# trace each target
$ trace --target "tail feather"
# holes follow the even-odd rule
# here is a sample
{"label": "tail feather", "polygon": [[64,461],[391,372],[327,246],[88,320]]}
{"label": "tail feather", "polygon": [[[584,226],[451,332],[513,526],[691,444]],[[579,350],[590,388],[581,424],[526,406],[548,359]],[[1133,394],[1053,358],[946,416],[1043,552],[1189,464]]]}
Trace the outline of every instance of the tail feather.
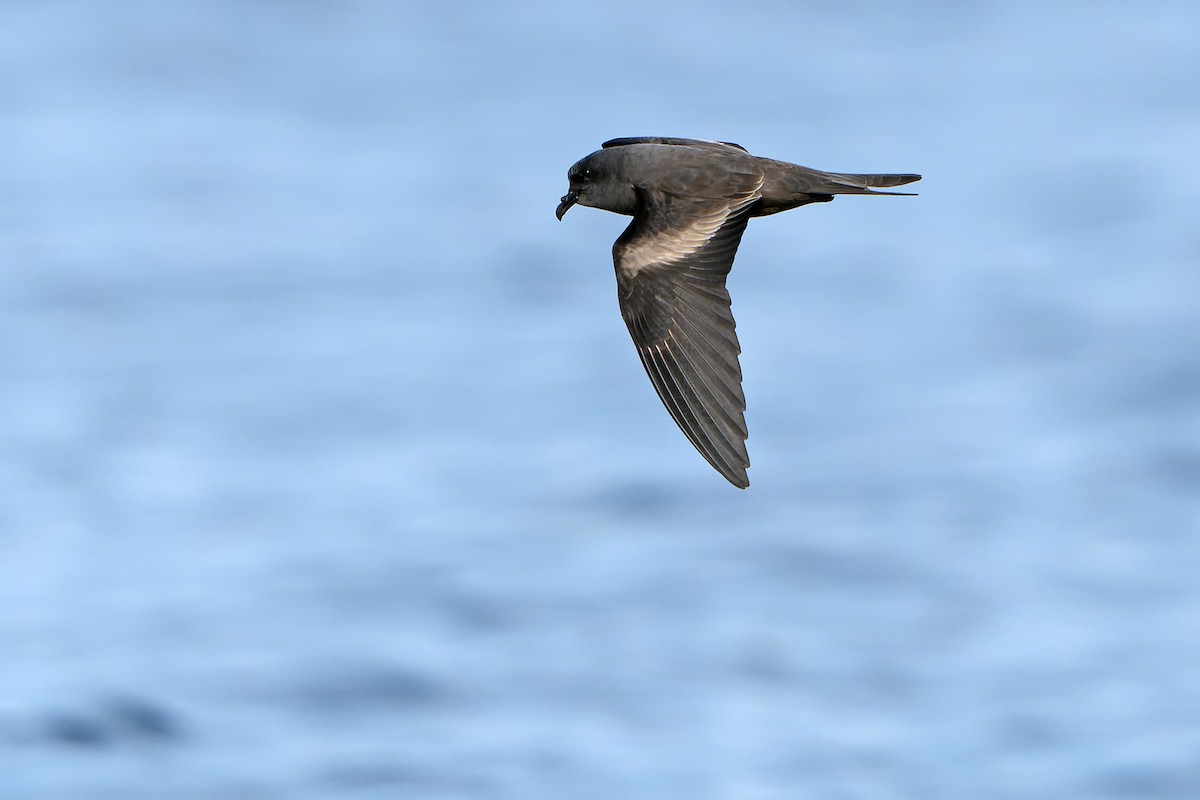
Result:
{"label": "tail feather", "polygon": [[889,187],[900,186],[920,180],[922,176],[918,174],[852,174],[826,173],[828,192],[836,194],[872,194],[911,195],[911,193],[873,191],[873,187]]}

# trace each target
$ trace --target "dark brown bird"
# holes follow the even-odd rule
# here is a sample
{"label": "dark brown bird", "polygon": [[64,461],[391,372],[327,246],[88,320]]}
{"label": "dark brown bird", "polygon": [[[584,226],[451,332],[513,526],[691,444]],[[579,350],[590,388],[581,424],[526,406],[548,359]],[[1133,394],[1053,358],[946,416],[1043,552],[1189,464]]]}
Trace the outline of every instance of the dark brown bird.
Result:
{"label": "dark brown bird", "polygon": [[659,396],[679,427],[705,459],[730,482],[740,488],[748,487],[745,410],[738,342],[725,283],[748,220],[816,202],[830,202],[836,194],[905,194],[873,191],[874,187],[896,187],[921,179],[917,174],[834,174],[750,154],[738,144],[668,137],[632,137],[613,139],[568,169],[569,189],[555,212],[559,220],[572,205],[579,204],[634,217],[613,247],[620,308],[644,366]]}

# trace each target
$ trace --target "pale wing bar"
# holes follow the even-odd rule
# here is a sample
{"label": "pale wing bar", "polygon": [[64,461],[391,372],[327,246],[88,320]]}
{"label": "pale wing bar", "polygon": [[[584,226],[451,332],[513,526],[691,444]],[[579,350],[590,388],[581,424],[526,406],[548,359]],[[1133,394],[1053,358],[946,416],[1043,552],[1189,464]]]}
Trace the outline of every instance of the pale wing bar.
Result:
{"label": "pale wing bar", "polygon": [[757,195],[758,187],[722,201],[687,201],[664,196],[645,198],[646,206],[618,241],[614,250],[622,312],[649,378],[673,419],[705,459],[735,486],[748,486],[744,395],[741,387],[740,352],[725,281]]}

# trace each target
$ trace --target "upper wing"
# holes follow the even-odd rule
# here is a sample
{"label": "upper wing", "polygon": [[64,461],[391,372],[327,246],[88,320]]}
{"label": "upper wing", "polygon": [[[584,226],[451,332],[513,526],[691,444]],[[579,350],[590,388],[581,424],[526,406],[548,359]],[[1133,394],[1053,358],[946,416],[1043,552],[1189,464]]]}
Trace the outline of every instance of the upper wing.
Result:
{"label": "upper wing", "polygon": [[636,144],[656,144],[716,148],[735,148],[746,153],[745,148],[735,143],[711,140],[704,140],[675,137],[623,137],[606,141],[602,144],[602,148],[608,148]]}
{"label": "upper wing", "polygon": [[640,207],[632,222],[613,247],[621,311],[649,377],[666,408],[695,447],[725,478],[738,487],[748,487],[745,408],[738,357],[740,350],[725,282],[762,182],[761,174],[755,183],[723,199],[693,199],[639,190]]}

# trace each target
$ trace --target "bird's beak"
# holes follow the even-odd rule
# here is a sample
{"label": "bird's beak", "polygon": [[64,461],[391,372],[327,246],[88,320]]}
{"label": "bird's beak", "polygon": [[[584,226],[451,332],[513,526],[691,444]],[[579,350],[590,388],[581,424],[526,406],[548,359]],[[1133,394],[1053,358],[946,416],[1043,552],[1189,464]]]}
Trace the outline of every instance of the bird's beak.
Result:
{"label": "bird's beak", "polygon": [[567,210],[577,202],[577,196],[574,192],[570,191],[560,199],[562,200],[555,211],[557,219],[561,221]]}

